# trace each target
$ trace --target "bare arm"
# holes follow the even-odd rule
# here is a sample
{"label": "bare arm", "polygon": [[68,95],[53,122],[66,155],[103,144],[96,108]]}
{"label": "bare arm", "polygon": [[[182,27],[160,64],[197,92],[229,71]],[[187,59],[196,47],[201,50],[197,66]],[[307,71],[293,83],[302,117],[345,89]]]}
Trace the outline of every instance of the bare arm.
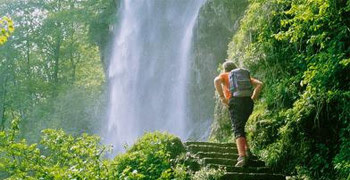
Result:
{"label": "bare arm", "polygon": [[219,77],[221,76],[217,76],[214,80],[214,84],[215,88],[219,95],[221,100],[224,103],[222,104],[228,105],[228,102],[224,95],[223,91],[222,84],[223,83],[221,78]]}
{"label": "bare arm", "polygon": [[254,90],[252,96],[250,97],[254,100],[258,99],[259,96],[262,88],[263,84],[262,82],[254,78],[251,78],[251,82],[254,87]]}

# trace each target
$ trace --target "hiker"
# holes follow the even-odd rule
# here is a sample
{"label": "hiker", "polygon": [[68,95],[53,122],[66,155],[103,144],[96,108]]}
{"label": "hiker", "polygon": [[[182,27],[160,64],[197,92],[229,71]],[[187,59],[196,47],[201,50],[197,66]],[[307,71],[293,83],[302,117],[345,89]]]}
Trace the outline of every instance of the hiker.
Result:
{"label": "hiker", "polygon": [[245,132],[245,125],[247,121],[253,110],[254,105],[253,101],[257,99],[261,91],[262,86],[262,82],[256,79],[251,77],[249,71],[244,69],[239,68],[231,61],[226,61],[223,65],[224,72],[215,78],[214,83],[216,90],[218,93],[222,102],[225,106],[229,108],[230,116],[234,133],[236,139],[236,143],[238,151],[239,157],[237,161],[236,167],[242,167],[246,165],[247,159],[247,153],[249,157],[250,152],[246,141]]}

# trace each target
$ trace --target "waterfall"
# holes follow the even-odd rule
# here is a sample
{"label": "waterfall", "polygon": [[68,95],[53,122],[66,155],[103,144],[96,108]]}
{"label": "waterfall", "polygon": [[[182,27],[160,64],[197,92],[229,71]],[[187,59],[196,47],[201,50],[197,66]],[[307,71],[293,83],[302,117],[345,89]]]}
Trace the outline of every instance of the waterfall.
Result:
{"label": "waterfall", "polygon": [[122,151],[122,146],[126,144],[130,145],[145,132],[151,132],[157,130],[170,132],[184,139],[188,137],[189,126],[187,127],[188,116],[187,87],[189,79],[189,68],[191,55],[192,37],[200,7],[202,6],[205,0],[123,0],[121,4],[119,12],[119,19],[115,29],[115,34],[109,69],[109,90],[110,96],[108,121],[106,131],[103,136],[105,137],[106,143],[114,145],[116,151]]}

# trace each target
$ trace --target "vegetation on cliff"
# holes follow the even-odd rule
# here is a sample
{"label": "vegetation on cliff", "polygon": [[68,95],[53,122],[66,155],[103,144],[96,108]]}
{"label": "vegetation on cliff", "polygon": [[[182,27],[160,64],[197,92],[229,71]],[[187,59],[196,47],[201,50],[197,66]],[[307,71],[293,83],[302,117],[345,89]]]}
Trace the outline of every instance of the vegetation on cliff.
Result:
{"label": "vegetation on cliff", "polygon": [[[265,83],[261,100],[257,102],[254,112],[249,121],[246,128],[249,133],[249,142],[253,151],[269,165],[307,179],[350,179],[350,120],[349,115],[350,101],[350,47],[350,2],[341,0],[328,0],[324,1],[312,0],[291,1],[287,0],[251,0],[248,8],[241,22],[240,29],[234,36],[232,41],[229,45],[228,54],[229,58],[241,65],[251,70],[253,75]],[[217,137],[223,138],[212,133],[213,140]],[[217,111],[218,117],[221,111]]]}

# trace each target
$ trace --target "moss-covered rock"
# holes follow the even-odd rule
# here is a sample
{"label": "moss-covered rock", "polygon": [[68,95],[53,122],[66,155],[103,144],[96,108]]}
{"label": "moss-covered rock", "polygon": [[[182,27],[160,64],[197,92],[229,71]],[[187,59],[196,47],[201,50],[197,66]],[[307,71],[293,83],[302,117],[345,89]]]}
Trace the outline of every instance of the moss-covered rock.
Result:
{"label": "moss-covered rock", "polygon": [[231,121],[229,112],[227,107],[223,106],[220,99],[216,95],[215,99],[216,99],[214,116],[214,120],[211,126],[211,130],[210,134],[209,141],[218,142],[227,142],[231,140],[233,136],[232,124]]}
{"label": "moss-covered rock", "polygon": [[191,78],[189,87],[190,95],[190,119],[196,123],[193,126],[197,127],[198,131],[196,131],[191,135],[194,137],[200,138],[206,130],[208,123],[204,123],[214,119],[213,113],[216,108],[215,105],[213,80],[218,73],[217,68],[218,64],[224,62],[227,55],[227,45],[235,32],[237,31],[240,19],[241,19],[248,4],[248,0],[207,0],[199,12],[196,31],[194,33],[194,48],[193,46],[194,54],[193,60],[191,63]]}

